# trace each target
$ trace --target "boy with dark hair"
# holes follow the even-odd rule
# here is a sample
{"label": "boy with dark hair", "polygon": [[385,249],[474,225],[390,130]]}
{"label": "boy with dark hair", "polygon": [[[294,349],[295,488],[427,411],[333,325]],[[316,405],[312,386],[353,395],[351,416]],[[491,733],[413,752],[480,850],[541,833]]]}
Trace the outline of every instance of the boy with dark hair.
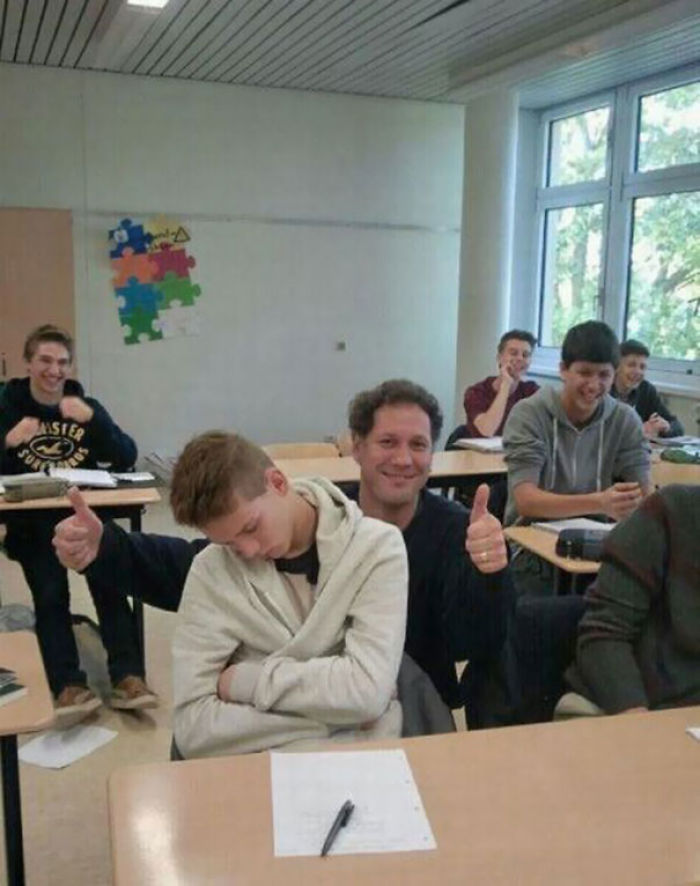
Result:
{"label": "boy with dark hair", "polygon": [[179,458],[172,477],[171,504],[176,521],[200,528],[212,544],[196,557],[186,581],[173,645],[174,735],[179,751],[187,758],[296,746],[307,740],[342,740],[400,736],[401,708],[393,696],[402,652],[406,613],[407,559],[400,534],[392,527],[366,516],[332,484],[321,478],[289,482],[262,450],[240,436],[211,431],[191,440]]}
{"label": "boy with dark hair", "polygon": [[497,355],[498,376],[490,376],[467,388],[464,395],[464,405],[467,423],[464,432],[459,436],[476,437],[498,436],[502,434],[504,425],[514,405],[521,400],[531,396],[538,390],[538,385],[533,381],[525,381],[521,379],[528,371],[537,340],[530,332],[514,329],[503,334],[498,342]]}
{"label": "boy with dark hair", "polygon": [[633,339],[628,339],[620,345],[621,359],[616,371],[614,382],[611,391],[612,396],[632,406],[638,413],[643,423],[643,430],[646,437],[672,437],[684,435],[683,425],[667,408],[658,393],[657,389],[645,377],[648,359],[650,355],[648,348],[642,343]]}
{"label": "boy with dark hair", "polygon": [[[504,431],[505,458],[508,465],[508,501],[506,511],[506,524],[589,515],[604,515],[617,521],[632,513],[649,490],[650,456],[638,416],[630,407],[613,399],[609,394],[619,357],[619,346],[613,331],[603,322],[589,321],[571,328],[563,341],[560,368],[562,389],[546,388],[514,407]],[[515,559],[513,566],[517,586],[521,591],[552,592],[551,572],[539,558],[522,550]],[[535,581],[528,587],[529,577]]]}
{"label": "boy with dark hair", "polygon": [[[433,444],[441,432],[442,416],[437,400],[422,387],[406,380],[392,380],[357,395],[348,407],[354,452],[360,466],[359,504],[366,515],[386,521],[402,530],[409,561],[408,609],[405,650],[427,674],[447,705],[454,708],[465,704],[470,729],[500,723],[490,693],[505,636],[512,595],[505,542],[500,522],[487,510],[488,486],[481,485],[471,513],[459,504],[424,490],[431,464]],[[96,516],[81,505],[76,496],[78,513],[58,526],[55,544],[65,565],[97,575],[117,569],[131,582],[129,592],[156,606],[177,610],[188,565],[204,542],[125,532],[113,524],[102,525]],[[456,679],[455,662],[469,659],[460,685]]]}
{"label": "boy with dark hair", "polygon": [[[85,396],[81,385],[69,377],[73,356],[73,340],[67,332],[48,323],[32,331],[25,341],[24,352],[28,377],[9,380],[0,397],[0,473],[8,474],[41,471],[49,467],[95,468],[98,462],[109,462],[116,471],[132,467],[136,457],[136,446],[96,400]],[[37,633],[49,682],[55,696],[58,724],[66,726],[86,716],[101,704],[89,688],[79,662],[70,616],[68,579],[51,546],[54,526],[64,514],[60,511],[39,511],[7,514],[7,554],[20,563],[34,600]],[[158,701],[143,680],[143,671],[131,612],[126,599],[110,587],[102,591],[89,583],[99,620],[113,686],[112,707],[124,708],[153,707]]]}

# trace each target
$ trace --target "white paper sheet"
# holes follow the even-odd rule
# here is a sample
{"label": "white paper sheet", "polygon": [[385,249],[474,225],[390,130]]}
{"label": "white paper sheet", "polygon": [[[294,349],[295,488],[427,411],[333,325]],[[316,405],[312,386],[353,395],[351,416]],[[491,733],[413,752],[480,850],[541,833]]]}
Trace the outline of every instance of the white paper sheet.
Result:
{"label": "white paper sheet", "polygon": [[46,731],[22,746],[17,754],[22,762],[55,769],[63,768],[91,753],[109,742],[117,736],[118,732],[100,727],[79,724],[68,729]]}
{"label": "white paper sheet", "polygon": [[56,478],[65,480],[70,483],[77,486],[90,486],[98,488],[115,488],[118,482],[112,477],[110,473],[104,470],[82,469],[54,468],[50,468],[50,476]]}
{"label": "white paper sheet", "polygon": [[271,774],[275,856],[319,855],[326,836],[342,804],[349,798],[356,806],[347,825],[339,833],[329,854],[377,853],[436,849],[436,843],[404,750],[296,753],[271,753]]}
{"label": "white paper sheet", "polygon": [[502,437],[477,438],[460,438],[454,442],[454,445],[460,448],[477,450],[477,451],[501,453],[504,451]]}
{"label": "white paper sheet", "polygon": [[584,517],[576,517],[556,521],[542,522],[536,522],[532,524],[536,527],[557,534],[564,529],[595,530],[609,531],[615,527],[616,523],[605,523]]}
{"label": "white paper sheet", "polygon": [[700,740],[700,727],[687,727],[686,732],[699,742]]}
{"label": "white paper sheet", "polygon": [[118,481],[133,482],[140,482],[155,481],[155,476],[149,472],[127,472],[125,473],[112,473],[111,476]]}

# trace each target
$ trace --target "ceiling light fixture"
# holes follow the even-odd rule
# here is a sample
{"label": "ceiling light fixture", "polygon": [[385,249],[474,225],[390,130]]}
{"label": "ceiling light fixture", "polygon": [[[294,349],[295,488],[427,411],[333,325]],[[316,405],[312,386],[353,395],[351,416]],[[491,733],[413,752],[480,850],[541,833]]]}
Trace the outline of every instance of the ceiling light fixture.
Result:
{"label": "ceiling light fixture", "polygon": [[169,0],[127,0],[127,5],[152,10],[159,10],[164,8],[167,4]]}

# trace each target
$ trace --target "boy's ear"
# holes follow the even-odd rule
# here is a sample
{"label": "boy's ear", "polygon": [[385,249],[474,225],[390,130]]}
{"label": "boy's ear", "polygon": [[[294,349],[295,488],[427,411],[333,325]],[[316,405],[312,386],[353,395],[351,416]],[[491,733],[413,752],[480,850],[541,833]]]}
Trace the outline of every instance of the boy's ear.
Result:
{"label": "boy's ear", "polygon": [[275,466],[270,466],[265,471],[265,480],[267,489],[275,492],[280,495],[286,495],[289,488],[289,481],[285,474]]}

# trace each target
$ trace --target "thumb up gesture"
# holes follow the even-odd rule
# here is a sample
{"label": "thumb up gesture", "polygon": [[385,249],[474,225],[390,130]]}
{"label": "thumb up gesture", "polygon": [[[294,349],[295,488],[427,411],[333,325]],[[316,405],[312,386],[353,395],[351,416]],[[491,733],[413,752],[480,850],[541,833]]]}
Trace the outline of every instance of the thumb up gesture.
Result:
{"label": "thumb up gesture", "polygon": [[488,511],[489,486],[485,482],[478,487],[473,502],[466,536],[465,547],[474,565],[480,572],[487,574],[501,571],[507,564],[507,551],[505,539],[500,521]]}
{"label": "thumb up gesture", "polygon": [[65,567],[78,571],[84,570],[97,556],[104,528],[101,520],[88,506],[79,490],[74,487],[67,492],[75,513],[57,524],[54,531],[53,545],[59,560]]}

